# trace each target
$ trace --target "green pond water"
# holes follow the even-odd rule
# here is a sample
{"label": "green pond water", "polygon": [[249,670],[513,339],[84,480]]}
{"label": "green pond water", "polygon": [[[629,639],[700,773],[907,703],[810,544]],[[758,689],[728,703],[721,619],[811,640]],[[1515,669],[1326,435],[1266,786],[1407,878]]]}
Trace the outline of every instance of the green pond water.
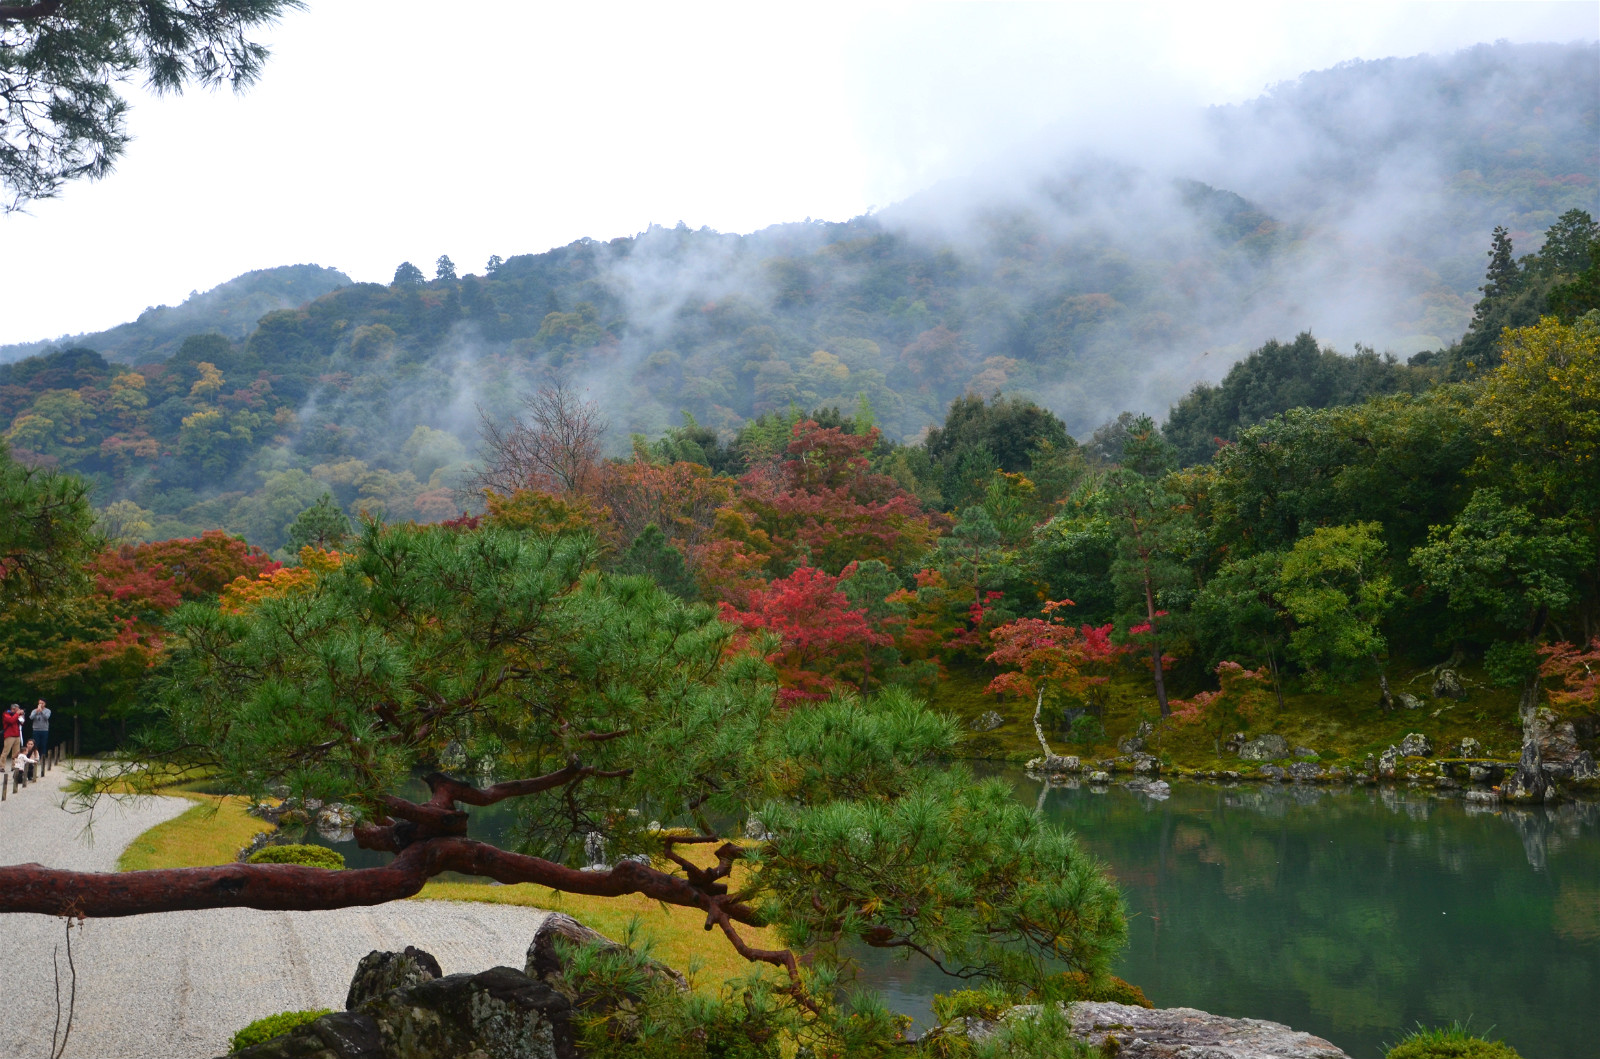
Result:
{"label": "green pond water", "polygon": [[[1527,1057],[1600,1057],[1600,804],[1585,801],[1546,808],[1488,810],[1419,790],[1173,784],[1170,798],[1159,800],[1123,789],[1048,788],[1017,770],[1000,770],[1022,799],[1078,834],[1082,846],[1104,863],[1127,895],[1130,943],[1115,972],[1143,988],[1157,1007],[1190,1006],[1225,1015],[1270,1019],[1325,1037],[1359,1059],[1378,1056],[1410,1027],[1464,1019],[1505,1039]],[[931,995],[961,986],[927,965],[869,951],[862,954],[861,983],[882,990],[899,1010],[925,1021]],[[509,805],[473,811],[472,833],[499,842],[515,817]],[[333,843],[354,866],[388,859],[344,843]]]}
{"label": "green pond water", "polygon": [[[1129,946],[1115,973],[1142,987],[1154,1003],[1278,1021],[1326,1038],[1360,1059],[1380,1055],[1410,1027],[1470,1018],[1473,1027],[1500,1035],[1527,1057],[1600,1057],[1600,803],[1489,811],[1418,790],[1173,784],[1170,798],[1158,800],[1122,789],[1048,788],[1018,771],[1003,774],[1049,818],[1076,831],[1082,846],[1105,863],[1124,891],[1130,911]],[[872,953],[864,975],[908,1013],[923,1015],[931,994],[952,988],[937,972]]]}

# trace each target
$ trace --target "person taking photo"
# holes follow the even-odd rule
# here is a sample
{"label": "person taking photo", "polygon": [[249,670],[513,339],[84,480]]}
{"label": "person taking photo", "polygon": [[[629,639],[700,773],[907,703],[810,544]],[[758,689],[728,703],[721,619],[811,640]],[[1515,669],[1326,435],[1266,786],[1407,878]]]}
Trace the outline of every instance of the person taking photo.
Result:
{"label": "person taking photo", "polygon": [[46,705],[44,700],[40,699],[29,715],[32,727],[31,733],[39,755],[42,757],[48,747],[50,718],[52,712]]}
{"label": "person taking photo", "polygon": [[3,749],[0,749],[0,772],[9,767],[9,763],[15,758],[21,747],[21,730],[24,716],[21,707],[13,702],[10,707],[0,718],[0,733],[3,733]]}

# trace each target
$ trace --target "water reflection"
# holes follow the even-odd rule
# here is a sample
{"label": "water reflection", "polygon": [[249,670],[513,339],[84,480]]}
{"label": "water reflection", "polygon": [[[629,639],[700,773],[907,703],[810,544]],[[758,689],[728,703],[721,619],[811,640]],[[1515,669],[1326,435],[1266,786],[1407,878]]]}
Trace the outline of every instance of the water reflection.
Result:
{"label": "water reflection", "polygon": [[[1516,809],[1470,803],[1421,789],[1175,783],[1168,798],[1073,780],[1048,787],[1016,770],[1002,770],[1023,801],[1078,833],[1082,846],[1105,862],[1128,896],[1131,943],[1116,972],[1142,987],[1159,1006],[1193,1006],[1223,1014],[1273,1019],[1327,1037],[1357,1057],[1376,1056],[1412,1024],[1471,1017],[1475,1026],[1490,1026],[1527,1056],[1598,1056],[1596,997],[1600,995],[1600,804],[1589,802]],[[926,1019],[931,996],[953,984],[926,964],[865,952],[860,980],[886,992],[899,1011]],[[471,834],[504,843],[516,817],[512,803],[471,811]],[[389,859],[346,842],[336,844],[352,866]]]}
{"label": "water reflection", "polygon": [[[1475,1025],[1491,1025],[1526,1055],[1595,1055],[1595,997],[1600,994],[1600,804],[1585,801],[1546,808],[1489,809],[1420,789],[1176,785],[1166,801],[1114,787],[1098,798],[1070,786],[1049,789],[1019,773],[1009,773],[1021,797],[1078,833],[1083,846],[1107,863],[1127,895],[1131,912],[1130,947],[1117,972],[1142,986],[1157,1004],[1276,1019],[1329,1038],[1357,1056],[1376,1055],[1413,1023],[1472,1017]],[[916,976],[928,993],[949,987],[935,976]],[[898,974],[897,991],[913,992]]]}

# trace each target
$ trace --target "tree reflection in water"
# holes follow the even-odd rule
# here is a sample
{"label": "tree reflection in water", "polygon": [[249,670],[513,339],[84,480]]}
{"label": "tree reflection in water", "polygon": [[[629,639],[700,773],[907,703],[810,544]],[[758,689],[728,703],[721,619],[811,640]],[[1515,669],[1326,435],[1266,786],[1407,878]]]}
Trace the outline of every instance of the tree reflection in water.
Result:
{"label": "tree reflection in water", "polygon": [[[1585,802],[1517,809],[1478,806],[1423,790],[1176,783],[1167,799],[1073,783],[1047,790],[1018,771],[1008,771],[1020,797],[1078,832],[1085,846],[1106,862],[1128,895],[1131,944],[1117,973],[1141,986],[1159,1006],[1192,1006],[1222,1014],[1272,1019],[1326,1037],[1356,1056],[1376,1056],[1413,1024],[1471,1018],[1531,1056],[1592,1054],[1595,996],[1600,995],[1600,803]],[[923,1014],[927,997],[952,985],[903,963],[867,957],[864,981],[888,990],[910,1013]]]}

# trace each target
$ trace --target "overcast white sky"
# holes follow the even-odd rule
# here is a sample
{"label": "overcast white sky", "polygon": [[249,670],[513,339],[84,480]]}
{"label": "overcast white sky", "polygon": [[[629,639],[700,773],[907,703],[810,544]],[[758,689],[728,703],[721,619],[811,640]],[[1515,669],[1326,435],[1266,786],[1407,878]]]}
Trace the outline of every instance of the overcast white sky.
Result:
{"label": "overcast white sky", "polygon": [[1036,138],[1160,136],[1160,116],[1179,108],[1249,99],[1271,83],[1351,59],[1455,50],[1481,41],[1592,41],[1600,32],[1596,3],[1060,4],[639,5],[315,0],[268,35],[275,53],[261,83],[246,95],[198,93],[156,101],[133,89],[132,145],[112,176],[0,220],[0,344],[105,328],[253,269],[308,261],[341,269],[356,279],[387,282],[405,258],[432,274],[434,259],[448,253],[462,272],[479,271],[489,255],[537,252],[585,236],[612,238],[658,223],[741,231],[808,217],[843,220]]}

